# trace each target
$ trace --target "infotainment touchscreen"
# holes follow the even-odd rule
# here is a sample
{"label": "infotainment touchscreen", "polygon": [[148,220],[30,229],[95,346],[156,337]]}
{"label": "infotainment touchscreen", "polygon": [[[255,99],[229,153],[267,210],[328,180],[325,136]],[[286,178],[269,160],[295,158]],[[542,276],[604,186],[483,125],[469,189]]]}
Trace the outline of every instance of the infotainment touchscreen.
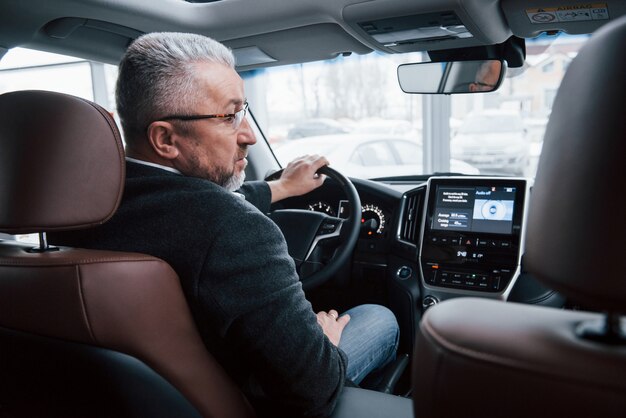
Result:
{"label": "infotainment touchscreen", "polygon": [[450,178],[434,177],[429,180],[420,254],[420,265],[424,284],[428,286],[497,293],[507,288],[519,270],[521,256],[525,201],[528,185],[527,180],[514,178],[478,177]]}
{"label": "infotainment touchscreen", "polygon": [[510,187],[483,186],[469,187],[454,187],[438,185],[436,191],[436,200],[432,220],[431,229],[436,230],[460,231],[477,233],[511,234],[513,225],[513,213],[515,205],[516,187]]}

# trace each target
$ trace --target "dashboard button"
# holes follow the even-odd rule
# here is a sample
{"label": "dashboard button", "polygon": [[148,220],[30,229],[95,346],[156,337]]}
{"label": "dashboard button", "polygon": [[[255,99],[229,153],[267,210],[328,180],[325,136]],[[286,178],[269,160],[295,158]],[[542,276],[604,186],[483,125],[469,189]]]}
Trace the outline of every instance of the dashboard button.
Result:
{"label": "dashboard button", "polygon": [[[396,274],[399,279],[404,280],[408,279],[412,274],[412,269],[407,266],[403,266],[398,269],[398,270]],[[437,270],[433,269],[431,273],[432,278],[432,282],[434,282]]]}
{"label": "dashboard button", "polygon": [[439,242],[439,238],[437,237],[431,237],[430,240],[430,242],[434,243],[438,243]]}
{"label": "dashboard button", "polygon": [[485,239],[478,239],[477,244],[477,246],[482,247],[488,246],[489,245],[489,241]]}
{"label": "dashboard button", "polygon": [[428,295],[424,297],[422,304],[424,311],[438,303],[438,299],[435,297]]}
{"label": "dashboard button", "polygon": [[500,247],[503,248],[510,248],[511,246],[511,242],[507,241],[500,241]]}
{"label": "dashboard button", "polygon": [[489,288],[489,276],[485,275],[480,275],[478,279],[478,287],[482,289],[486,289]]}
{"label": "dashboard button", "polygon": [[465,239],[464,241],[464,245],[469,246],[474,245],[473,241],[470,239]]}
{"label": "dashboard button", "polygon": [[451,276],[451,283],[455,285],[462,285],[464,281],[464,274],[462,273],[452,273]]}
{"label": "dashboard button", "polygon": [[478,275],[474,273],[469,273],[464,275],[464,285],[470,287],[476,287],[478,283],[477,281],[478,277]]}

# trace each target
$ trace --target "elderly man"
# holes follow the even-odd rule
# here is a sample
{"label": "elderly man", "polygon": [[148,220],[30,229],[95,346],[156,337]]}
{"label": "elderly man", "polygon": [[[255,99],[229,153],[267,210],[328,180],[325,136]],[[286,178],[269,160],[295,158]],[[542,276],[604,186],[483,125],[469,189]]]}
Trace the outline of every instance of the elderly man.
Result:
{"label": "elderly man", "polygon": [[178,274],[198,328],[207,347],[242,388],[261,415],[282,416],[326,416],[331,413],[346,380],[358,383],[369,373],[382,367],[394,358],[398,340],[398,327],[394,316],[387,308],[374,305],[357,306],[341,316],[335,311],[314,313],[304,294],[281,232],[265,214],[272,202],[291,196],[304,194],[321,185],[324,180],[314,173],[329,161],[320,156],[307,156],[289,163],[279,181],[243,183],[248,147],[256,143],[256,138],[246,118],[247,105],[242,80],[234,69],[234,57],[228,49],[212,39],[192,34],[154,33],[139,37],[129,48],[120,64],[116,98],[126,142],[127,176],[123,200],[117,213],[110,221],[92,230],[58,234],[50,238],[55,243],[86,247],[147,253],[166,260]]}

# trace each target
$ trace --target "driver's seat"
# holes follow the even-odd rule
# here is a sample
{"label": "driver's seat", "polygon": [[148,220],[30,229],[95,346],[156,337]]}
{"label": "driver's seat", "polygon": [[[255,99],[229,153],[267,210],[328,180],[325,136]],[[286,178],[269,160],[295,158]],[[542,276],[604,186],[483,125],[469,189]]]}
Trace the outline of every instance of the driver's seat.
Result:
{"label": "driver's seat", "polygon": [[125,174],[124,155],[120,135],[110,114],[97,105],[82,99],[57,93],[38,91],[22,91],[0,95],[0,233],[17,234],[40,233],[40,244],[36,246],[0,239],[0,416],[21,417],[137,417],[251,417],[255,415],[247,400],[206,349],[197,331],[176,274],[165,262],[154,257],[138,254],[46,246],[45,232],[86,228],[103,223],[113,215],[121,200]]}
{"label": "driver's seat", "polygon": [[[24,91],[0,94],[0,417],[61,417],[66,418],[81,417],[199,417],[248,418],[256,415],[245,396],[206,349],[193,321],[176,274],[163,260],[141,254],[47,246],[45,237],[46,232],[88,228],[105,222],[114,214],[121,200],[125,175],[124,155],[120,135],[110,114],[96,104],[64,94],[39,91]],[[343,391],[332,418],[360,417],[364,418],[407,417],[411,415],[411,400],[348,386]],[[5,239],[7,234],[40,233],[40,244],[36,246]]]}

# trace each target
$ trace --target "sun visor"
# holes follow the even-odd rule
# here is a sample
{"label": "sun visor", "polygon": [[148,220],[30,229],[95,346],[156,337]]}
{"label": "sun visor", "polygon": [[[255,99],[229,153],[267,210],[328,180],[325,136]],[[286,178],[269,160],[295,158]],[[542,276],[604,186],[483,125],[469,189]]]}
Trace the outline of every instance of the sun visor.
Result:
{"label": "sun visor", "polygon": [[143,34],[143,32],[124,26],[99,20],[73,17],[65,17],[50,21],[39,30],[34,38],[34,42],[44,42],[47,51],[80,56],[84,58],[113,64],[117,64],[130,43],[136,38]]}
{"label": "sun visor", "polygon": [[502,8],[512,31],[517,37],[532,38],[544,33],[564,32],[570,34],[579,34],[592,33],[601,26],[626,14],[626,1],[620,0],[608,0],[582,3],[578,1],[564,0],[502,0]]}
{"label": "sun visor", "polygon": [[337,24],[324,23],[291,29],[225,41],[223,43],[233,50],[237,58],[237,70],[244,71],[255,68],[320,60],[332,59],[339,55],[352,53],[363,54],[373,51],[358,41]]}

